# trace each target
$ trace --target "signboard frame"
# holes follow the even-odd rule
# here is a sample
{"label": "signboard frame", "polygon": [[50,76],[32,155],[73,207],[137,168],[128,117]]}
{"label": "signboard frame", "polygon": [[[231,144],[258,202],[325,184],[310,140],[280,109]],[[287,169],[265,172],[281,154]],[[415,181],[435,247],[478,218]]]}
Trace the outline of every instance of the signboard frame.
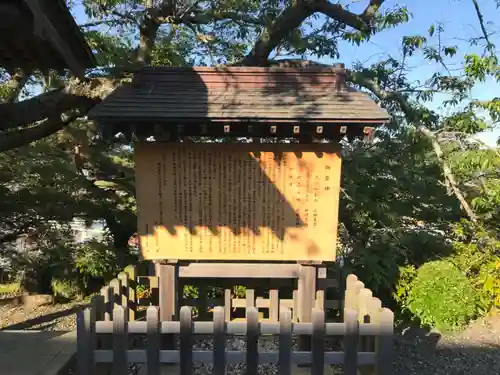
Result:
{"label": "signboard frame", "polygon": [[246,144],[196,143],[135,143],[136,169],[136,191],[138,211],[138,223],[141,252],[144,259],[154,260],[243,261],[334,261],[338,221],[338,207],[341,167],[340,146],[336,143],[295,144],[291,143],[254,143]]}

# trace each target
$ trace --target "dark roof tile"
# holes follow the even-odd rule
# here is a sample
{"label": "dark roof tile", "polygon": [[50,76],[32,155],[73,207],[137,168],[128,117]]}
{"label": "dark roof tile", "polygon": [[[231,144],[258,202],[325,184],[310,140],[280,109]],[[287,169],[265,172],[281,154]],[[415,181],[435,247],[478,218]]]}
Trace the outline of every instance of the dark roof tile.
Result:
{"label": "dark roof tile", "polygon": [[202,122],[248,121],[271,122],[363,122],[369,124],[377,124],[389,121],[389,114],[374,102],[367,94],[348,87],[344,84],[344,72],[342,68],[255,68],[240,67],[236,68],[147,68],[136,75],[131,83],[122,86],[112,93],[88,114],[91,119],[116,122],[136,120],[158,122],[174,121],[179,124],[184,120],[191,122],[198,120]]}

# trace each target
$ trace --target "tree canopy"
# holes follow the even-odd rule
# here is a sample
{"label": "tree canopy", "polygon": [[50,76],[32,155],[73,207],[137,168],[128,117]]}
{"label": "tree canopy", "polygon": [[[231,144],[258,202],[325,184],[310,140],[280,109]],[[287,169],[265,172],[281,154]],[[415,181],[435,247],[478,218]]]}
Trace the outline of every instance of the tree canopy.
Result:
{"label": "tree canopy", "polygon": [[[496,47],[497,31],[491,22],[499,15],[496,0],[449,0],[449,23],[437,18],[429,22],[412,16],[413,5],[386,0],[340,1],[308,0],[81,0],[68,2],[98,60],[98,68],[88,71],[85,80],[66,74],[17,71],[12,75],[0,70],[0,190],[5,198],[0,204],[3,217],[0,238],[5,243],[21,233],[47,231],[41,224],[49,221],[68,222],[75,217],[105,221],[113,247],[122,250],[135,230],[135,207],[131,155],[122,143],[103,143],[92,124],[85,119],[86,112],[144,65],[189,66],[193,65],[302,66],[348,61],[346,78],[349,85],[367,92],[392,114],[392,122],[376,132],[375,141],[369,144],[356,141],[345,145],[341,205],[341,245],[348,265],[376,290],[393,294],[396,281],[411,268],[436,258],[451,257],[487,301],[492,295],[500,306],[500,240],[498,236],[500,217],[500,156],[498,147],[484,143],[475,136],[480,132],[497,127],[500,116],[500,97],[477,97],[477,85],[496,85],[500,80],[500,67]],[[394,36],[398,54],[379,53],[360,62],[344,54],[361,51],[390,34]],[[459,21],[454,9],[467,4],[467,19]],[[459,37],[453,34],[458,28],[472,26]],[[426,32],[411,32],[413,25]]]}

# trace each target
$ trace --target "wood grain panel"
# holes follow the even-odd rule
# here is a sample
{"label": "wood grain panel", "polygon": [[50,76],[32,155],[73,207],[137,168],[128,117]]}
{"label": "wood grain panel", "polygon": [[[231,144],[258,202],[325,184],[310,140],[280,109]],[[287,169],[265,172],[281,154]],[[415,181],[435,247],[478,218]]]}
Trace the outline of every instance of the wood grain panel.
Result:
{"label": "wood grain panel", "polygon": [[338,146],[331,144],[313,144],[309,145],[289,144],[164,144],[138,143],[135,148],[136,156],[136,189],[138,212],[138,223],[142,255],[146,259],[229,260],[335,261],[341,162]]}

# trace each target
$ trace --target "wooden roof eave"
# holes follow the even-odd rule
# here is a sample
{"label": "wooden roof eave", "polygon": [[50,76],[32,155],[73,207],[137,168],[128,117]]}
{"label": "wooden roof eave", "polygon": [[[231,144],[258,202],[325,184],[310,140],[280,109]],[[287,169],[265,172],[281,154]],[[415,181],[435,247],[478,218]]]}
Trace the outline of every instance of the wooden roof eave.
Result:
{"label": "wooden roof eave", "polygon": [[343,119],[327,118],[322,119],[320,118],[311,119],[303,118],[293,118],[295,119],[286,118],[282,119],[278,118],[193,118],[170,118],[166,119],[161,117],[155,118],[130,118],[127,120],[118,120],[112,116],[108,118],[104,116],[93,120],[103,125],[107,124],[112,125],[144,124],[187,125],[212,125],[233,123],[238,124],[283,124],[298,125],[302,124],[313,125],[353,125],[380,126],[386,124],[391,121],[387,119],[359,118],[351,119],[347,118]]}
{"label": "wooden roof eave", "polygon": [[53,47],[58,51],[61,57],[65,62],[70,70],[79,77],[83,77],[85,74],[85,68],[78,60],[71,49],[68,43],[61,38],[60,34],[57,30],[40,5],[39,1],[35,0],[25,0],[26,4],[32,12],[34,16],[34,34],[40,38],[48,40]]}

